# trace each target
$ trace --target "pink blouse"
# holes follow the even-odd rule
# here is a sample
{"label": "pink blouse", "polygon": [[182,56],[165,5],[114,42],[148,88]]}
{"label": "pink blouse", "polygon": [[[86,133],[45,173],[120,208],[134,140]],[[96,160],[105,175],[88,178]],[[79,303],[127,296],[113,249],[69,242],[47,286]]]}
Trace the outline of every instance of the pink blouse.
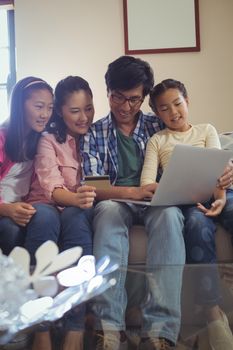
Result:
{"label": "pink blouse", "polygon": [[40,139],[38,146],[37,154],[35,158],[35,177],[32,183],[29,195],[26,202],[34,203],[38,202],[55,204],[52,198],[52,194],[55,188],[63,188],[75,193],[80,184],[81,170],[80,160],[79,162],[76,147],[75,138],[67,134],[66,142],[61,144],[57,142],[53,134],[44,133]]}

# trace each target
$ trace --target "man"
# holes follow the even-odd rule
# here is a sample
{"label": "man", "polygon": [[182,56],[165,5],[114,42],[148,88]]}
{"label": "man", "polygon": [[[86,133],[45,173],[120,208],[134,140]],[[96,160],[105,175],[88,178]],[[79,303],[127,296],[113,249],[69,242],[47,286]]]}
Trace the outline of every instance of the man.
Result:
{"label": "man", "polygon": [[137,205],[111,201],[110,198],[131,199],[141,199],[153,196],[154,186],[139,187],[140,177],[144,156],[146,144],[149,138],[163,126],[157,117],[143,114],[140,110],[142,102],[154,84],[153,72],[148,63],[140,59],[129,56],[122,56],[109,64],[105,77],[109,102],[111,111],[108,116],[95,122],[85,137],[83,153],[84,171],[86,175],[109,174],[112,186],[108,190],[97,190],[98,203],[95,208],[94,226],[94,255],[98,261],[103,255],[109,255],[112,262],[118,263],[121,267],[118,272],[116,286],[106,292],[97,299],[95,306],[95,314],[101,320],[103,329],[103,349],[119,350],[122,346],[120,333],[125,329],[125,322],[124,315],[127,302],[125,289],[126,269],[128,261],[129,247],[128,233],[131,226],[136,223],[144,223],[148,235],[147,268],[152,272],[149,279],[150,289],[150,299],[143,310],[143,324],[139,349],[171,349],[176,342],[180,326],[180,294],[182,275],[182,268],[177,269],[175,273],[169,265],[183,266],[185,262],[185,250],[183,238],[183,216],[181,210],[175,207],[166,208],[156,207],[145,208]]}

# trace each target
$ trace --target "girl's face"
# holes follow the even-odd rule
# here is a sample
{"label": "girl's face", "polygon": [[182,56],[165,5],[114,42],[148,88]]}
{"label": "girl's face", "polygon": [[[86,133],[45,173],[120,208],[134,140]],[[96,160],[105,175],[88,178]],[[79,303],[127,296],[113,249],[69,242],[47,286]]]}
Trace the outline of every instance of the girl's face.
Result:
{"label": "girl's face", "polygon": [[93,120],[94,114],[94,109],[92,97],[84,90],[80,90],[72,93],[67,97],[65,103],[61,109],[61,115],[67,127],[67,131],[70,135],[75,137],[81,134],[82,135],[87,133],[88,129],[91,124]]}
{"label": "girl's face", "polygon": [[159,116],[168,128],[172,130],[177,131],[183,132],[189,129],[190,127],[188,120],[188,106],[189,102],[187,97],[186,99],[179,90],[175,88],[170,88],[162,94],[156,98],[156,107],[158,116]]}
{"label": "girl's face", "polygon": [[31,93],[29,98],[25,101],[24,105],[25,121],[26,131],[29,132],[33,130],[37,132],[42,132],[45,128],[45,127],[49,120],[52,114],[53,106],[53,97],[51,93],[46,89],[39,89],[41,90],[36,90]]}

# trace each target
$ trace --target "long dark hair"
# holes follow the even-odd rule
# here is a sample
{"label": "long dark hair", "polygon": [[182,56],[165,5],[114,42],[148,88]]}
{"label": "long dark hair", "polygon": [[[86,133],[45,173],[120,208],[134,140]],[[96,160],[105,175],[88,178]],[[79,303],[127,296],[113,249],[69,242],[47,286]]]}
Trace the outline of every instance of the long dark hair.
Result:
{"label": "long dark hair", "polygon": [[21,162],[26,160],[33,159],[36,153],[38,141],[41,133],[31,130],[25,140],[25,101],[31,97],[32,92],[38,90],[42,90],[47,89],[53,96],[53,90],[49,84],[43,80],[39,78],[30,76],[23,79],[17,82],[13,89],[11,96],[10,109],[10,114],[9,118],[3,125],[6,129],[5,153],[10,160],[14,162]]}
{"label": "long dark hair", "polygon": [[91,88],[86,80],[78,76],[69,76],[59,81],[55,88],[54,95],[54,111],[46,130],[50,133],[54,134],[57,142],[62,143],[66,142],[67,131],[67,127],[62,117],[62,107],[65,105],[67,97],[73,93],[78,91],[83,90],[89,94],[92,98],[93,96]]}

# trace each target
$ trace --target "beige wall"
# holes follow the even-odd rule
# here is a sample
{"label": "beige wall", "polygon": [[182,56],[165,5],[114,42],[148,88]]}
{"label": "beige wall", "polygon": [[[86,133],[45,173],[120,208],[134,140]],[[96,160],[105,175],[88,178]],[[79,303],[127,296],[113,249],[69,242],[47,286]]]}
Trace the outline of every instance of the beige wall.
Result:
{"label": "beige wall", "polygon": [[[124,53],[123,17],[122,0],[19,0],[15,0],[16,41],[17,51],[17,78],[19,79],[27,75],[35,75],[45,78],[54,86],[58,80],[70,74],[82,76],[88,80],[93,90],[96,109],[96,119],[108,113],[108,106],[104,78],[108,63]],[[210,122],[215,125],[219,132],[233,129],[233,115],[232,111],[233,91],[233,0],[199,0],[201,44],[201,52],[189,53],[176,53],[141,55],[139,57],[149,62],[154,69],[156,82],[168,77],[172,77],[183,81],[188,89],[190,98],[190,118],[193,123],[204,122]],[[150,111],[145,102],[142,110]]]}

